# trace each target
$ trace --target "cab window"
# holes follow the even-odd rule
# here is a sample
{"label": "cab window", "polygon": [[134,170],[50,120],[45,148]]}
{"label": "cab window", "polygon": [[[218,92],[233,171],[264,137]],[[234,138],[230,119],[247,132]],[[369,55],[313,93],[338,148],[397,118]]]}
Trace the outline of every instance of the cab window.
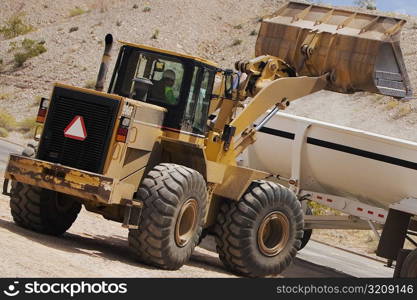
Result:
{"label": "cab window", "polygon": [[[129,50],[130,53],[122,54],[127,56],[122,61],[120,68],[125,70],[123,73],[118,72],[115,78],[113,89],[117,94],[134,99],[140,100],[139,94],[145,89],[147,89],[147,102],[154,102],[158,105],[176,105],[178,104],[183,83],[183,79],[185,71],[184,66],[180,61],[175,60],[175,58],[169,58],[154,54],[146,53],[136,50]],[[144,86],[145,79],[148,86]]]}
{"label": "cab window", "polygon": [[[184,72],[184,68],[181,63],[169,60],[159,58],[159,59],[153,61],[151,73],[149,77],[153,85],[149,88],[148,100],[165,104],[174,105],[178,104]],[[148,78],[144,72],[146,69],[146,65],[149,64],[149,60],[142,54],[138,64],[138,70],[135,76],[137,78]]]}
{"label": "cab window", "polygon": [[189,94],[185,113],[181,128],[182,130],[198,134],[204,134],[206,130],[207,117],[211,95],[211,89],[209,88],[212,84],[214,76],[212,72],[206,69],[199,67],[195,67],[194,69],[192,81]]}
{"label": "cab window", "polygon": [[167,109],[163,126],[167,130],[195,134],[203,137],[207,131],[207,122],[209,105],[211,98],[214,76],[217,69],[191,59],[123,45],[119,55],[108,92],[133,99],[150,103]]}

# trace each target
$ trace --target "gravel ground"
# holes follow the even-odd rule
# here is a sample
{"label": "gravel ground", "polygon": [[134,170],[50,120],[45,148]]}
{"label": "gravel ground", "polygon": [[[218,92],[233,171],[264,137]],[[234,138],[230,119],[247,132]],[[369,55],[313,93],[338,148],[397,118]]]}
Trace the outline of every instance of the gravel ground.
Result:
{"label": "gravel ground", "polygon": [[18,227],[13,223],[9,212],[8,197],[0,196],[0,246],[1,250],[0,261],[2,267],[0,277],[140,277],[186,277],[190,278],[207,277],[236,277],[225,271],[216,254],[200,247],[196,249],[191,261],[177,271],[166,271],[144,265],[135,261],[128,248],[127,237],[127,230],[123,229],[118,223],[107,221],[99,215],[87,212],[83,209],[76,221],[69,231],[61,237],[47,236]]}

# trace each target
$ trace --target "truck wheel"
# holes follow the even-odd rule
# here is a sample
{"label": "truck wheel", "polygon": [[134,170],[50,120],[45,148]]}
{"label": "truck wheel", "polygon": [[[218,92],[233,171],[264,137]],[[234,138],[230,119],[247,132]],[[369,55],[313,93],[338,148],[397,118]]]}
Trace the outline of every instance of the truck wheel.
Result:
{"label": "truck wheel", "polygon": [[407,255],[407,256],[404,261],[401,270],[401,278],[417,278],[417,249],[412,251]]}
{"label": "truck wheel", "polygon": [[[299,249],[300,250],[302,250],[308,243],[311,237],[313,230],[311,229],[307,229],[303,231],[303,236],[301,240],[301,245]],[[307,207],[306,212],[305,210],[305,215],[312,215],[312,211],[310,207]]]}
{"label": "truck wheel", "polygon": [[12,185],[10,203],[11,212],[14,222],[22,227],[42,233],[54,235],[60,235],[67,231],[76,219],[81,209],[81,203],[77,201],[74,197],[64,194],[44,189],[19,182],[13,182]]}
{"label": "truck wheel", "polygon": [[143,202],[143,209],[139,229],[130,229],[128,237],[129,244],[135,255],[141,262],[165,269],[174,270],[178,269],[188,261],[201,236],[206,209],[207,195],[205,180],[201,174],[194,170],[180,165],[164,163],[154,167],[144,179],[136,194],[136,199]]}
{"label": "truck wheel", "polygon": [[261,277],[275,275],[281,273],[292,261],[300,247],[303,234],[303,213],[300,203],[294,194],[286,188],[271,182],[255,181],[239,202],[225,201],[221,206],[216,225],[216,240],[219,257],[227,269],[237,274],[252,277]]}

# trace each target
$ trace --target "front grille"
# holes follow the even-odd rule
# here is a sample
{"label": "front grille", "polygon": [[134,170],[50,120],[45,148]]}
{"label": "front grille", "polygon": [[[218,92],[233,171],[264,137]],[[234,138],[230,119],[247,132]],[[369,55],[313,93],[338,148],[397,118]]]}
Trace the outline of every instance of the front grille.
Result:
{"label": "front grille", "polygon": [[[101,96],[68,89],[61,87],[55,87],[52,97],[46,122],[38,151],[37,158],[47,161],[96,173],[102,173],[119,106],[119,101]],[[68,138],[64,136],[64,130],[76,116],[82,116],[85,124],[87,136],[84,141]]]}

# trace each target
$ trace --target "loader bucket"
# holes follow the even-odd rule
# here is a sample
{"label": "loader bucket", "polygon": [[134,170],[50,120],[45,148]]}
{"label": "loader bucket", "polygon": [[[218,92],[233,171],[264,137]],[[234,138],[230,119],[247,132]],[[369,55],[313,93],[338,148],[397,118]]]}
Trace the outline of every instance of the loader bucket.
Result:
{"label": "loader bucket", "polygon": [[272,55],[281,58],[294,68],[299,75],[310,76],[319,76],[329,72],[330,76],[329,84],[326,89],[342,93],[353,93],[359,91],[366,91],[400,98],[411,97],[412,93],[400,46],[400,38],[401,30],[406,21],[401,19],[316,5],[294,2],[288,2],[274,14],[263,19],[257,40],[255,52],[256,56],[265,55]]}

